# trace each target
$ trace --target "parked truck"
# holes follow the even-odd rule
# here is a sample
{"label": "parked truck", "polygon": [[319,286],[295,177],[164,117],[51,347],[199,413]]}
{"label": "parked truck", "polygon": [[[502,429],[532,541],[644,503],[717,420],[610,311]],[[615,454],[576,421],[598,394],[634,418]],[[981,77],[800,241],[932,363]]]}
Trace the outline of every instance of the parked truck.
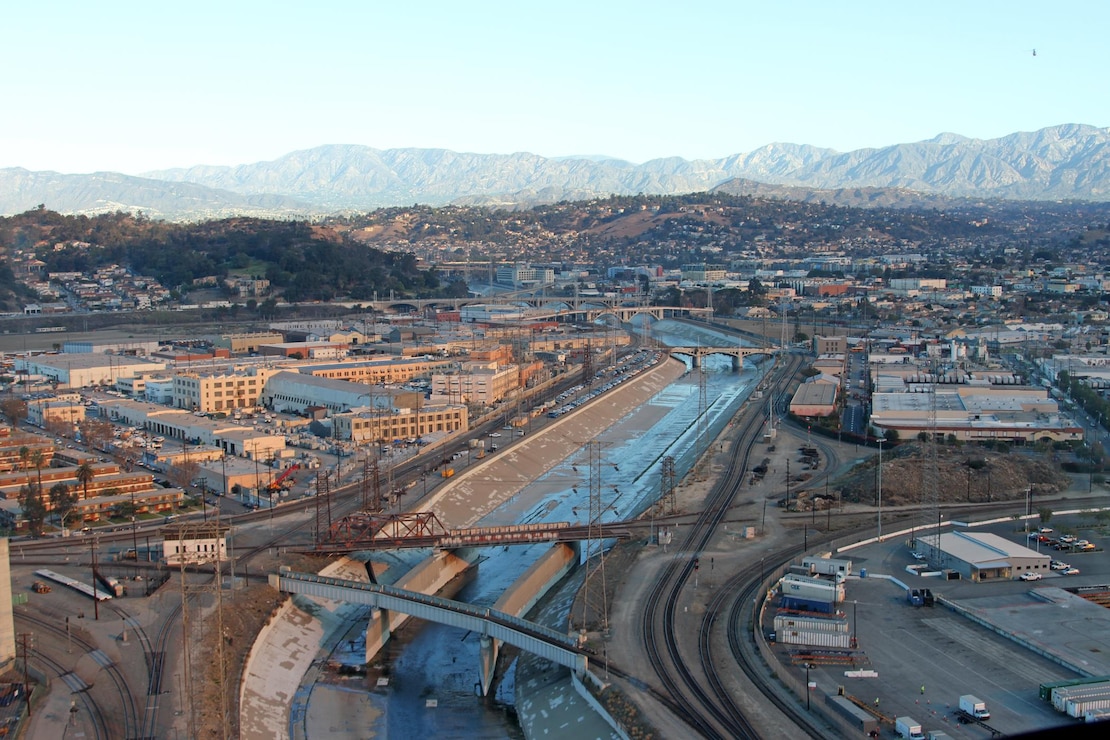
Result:
{"label": "parked truck", "polygon": [[925,740],[925,735],[923,734],[921,725],[915,720],[907,716],[896,718],[895,727],[896,734],[904,740]]}
{"label": "parked truck", "polygon": [[990,712],[988,711],[984,702],[973,695],[962,695],[959,700],[959,709],[978,720],[985,720],[990,718]]}

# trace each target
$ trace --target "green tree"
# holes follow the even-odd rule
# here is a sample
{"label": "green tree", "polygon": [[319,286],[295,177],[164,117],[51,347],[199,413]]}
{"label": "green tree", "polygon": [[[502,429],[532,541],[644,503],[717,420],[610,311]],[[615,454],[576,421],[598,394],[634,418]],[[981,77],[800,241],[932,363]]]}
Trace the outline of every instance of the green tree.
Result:
{"label": "green tree", "polygon": [[39,490],[32,484],[21,486],[18,496],[18,502],[32,535],[37,537],[42,535],[46,512],[46,507]]}
{"label": "green tree", "polygon": [[64,483],[60,482],[52,486],[48,494],[52,510],[59,519],[60,526],[64,529],[66,528],[66,520],[73,511],[78,501],[78,496],[76,492]]}
{"label": "green tree", "polygon": [[1054,511],[1049,507],[1044,506],[1037,509],[1041,525],[1047,525],[1052,518]]}
{"label": "green tree", "polygon": [[84,499],[89,499],[89,484],[95,477],[95,472],[90,462],[86,460],[77,468],[75,475],[77,479],[83,487]]}
{"label": "green tree", "polygon": [[37,486],[40,494],[42,490],[42,482],[41,471],[45,461],[45,452],[41,449],[35,449],[30,455],[30,462],[35,467],[37,475]]}
{"label": "green tree", "polygon": [[0,401],[0,411],[14,428],[18,426],[19,422],[26,418],[27,414],[27,405],[25,401],[15,396],[9,396]]}

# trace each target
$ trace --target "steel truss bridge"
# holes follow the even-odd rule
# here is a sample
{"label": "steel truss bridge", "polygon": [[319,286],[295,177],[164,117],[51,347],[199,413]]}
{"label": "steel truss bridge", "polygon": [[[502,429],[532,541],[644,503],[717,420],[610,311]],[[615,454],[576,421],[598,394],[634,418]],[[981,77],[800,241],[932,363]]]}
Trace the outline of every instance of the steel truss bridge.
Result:
{"label": "steel truss bridge", "polygon": [[451,529],[446,528],[432,512],[415,512],[388,515],[361,513],[346,516],[331,525],[308,553],[324,555],[391,549],[422,548],[454,549],[468,547],[532,544],[546,542],[578,542],[595,537],[603,539],[627,539],[648,523],[625,522],[603,523],[591,533],[589,526],[562,522]]}

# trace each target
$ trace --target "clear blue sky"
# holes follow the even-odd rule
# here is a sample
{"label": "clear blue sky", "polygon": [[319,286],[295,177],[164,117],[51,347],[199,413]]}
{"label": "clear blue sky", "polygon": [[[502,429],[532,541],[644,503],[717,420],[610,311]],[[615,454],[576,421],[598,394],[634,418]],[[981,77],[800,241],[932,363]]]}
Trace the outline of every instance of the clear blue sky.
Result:
{"label": "clear blue sky", "polygon": [[984,139],[1066,122],[1109,126],[1110,2],[897,2],[651,2],[444,2],[120,1],[40,2],[6,3],[0,58],[0,165],[73,172],[111,170],[134,174],[153,169],[200,164],[230,165],[272,159],[294,150],[339,143],[378,147],[438,147],[480,153],[531,152],[547,156],[602,154],[640,162],[659,157],[709,158],[744,152],[775,141],[810,144],[844,150],[928,139],[945,130]]}

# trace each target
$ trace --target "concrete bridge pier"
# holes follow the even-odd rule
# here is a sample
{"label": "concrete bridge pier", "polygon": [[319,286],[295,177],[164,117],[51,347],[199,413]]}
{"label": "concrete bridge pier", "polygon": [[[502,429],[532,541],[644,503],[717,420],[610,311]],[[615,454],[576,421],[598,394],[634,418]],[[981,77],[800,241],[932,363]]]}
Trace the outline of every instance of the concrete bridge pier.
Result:
{"label": "concrete bridge pier", "polygon": [[479,665],[482,696],[488,696],[493,683],[499,653],[500,641],[483,634],[480,638],[480,646]]}
{"label": "concrete bridge pier", "polygon": [[367,653],[365,662],[370,663],[375,656],[391,637],[391,623],[389,610],[379,608],[372,614],[367,626],[366,639]]}

